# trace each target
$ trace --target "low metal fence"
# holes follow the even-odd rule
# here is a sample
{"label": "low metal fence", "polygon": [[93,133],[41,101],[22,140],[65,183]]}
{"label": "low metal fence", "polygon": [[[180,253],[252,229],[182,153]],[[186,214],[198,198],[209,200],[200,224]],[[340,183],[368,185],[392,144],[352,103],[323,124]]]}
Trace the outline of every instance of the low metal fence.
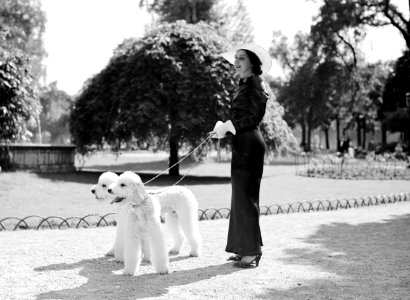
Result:
{"label": "low metal fence", "polygon": [[[385,204],[410,201],[410,193],[399,193],[401,194],[368,196],[356,198],[347,198],[328,200],[318,200],[288,203],[275,204],[268,206],[260,206],[260,215],[272,215],[296,213],[304,213],[324,211],[331,211],[344,209],[371,206]],[[23,218],[9,217],[0,220],[0,231],[10,230],[11,231],[32,229],[36,230],[45,229],[89,228],[94,227],[114,226],[116,224],[115,219],[115,213],[109,213],[102,216],[95,214],[90,214],[83,217],[73,217],[65,218],[54,216],[47,217],[35,216],[28,216]],[[198,209],[198,217],[199,221],[206,220],[225,219],[229,218],[230,212],[230,208],[208,208],[208,209]]]}

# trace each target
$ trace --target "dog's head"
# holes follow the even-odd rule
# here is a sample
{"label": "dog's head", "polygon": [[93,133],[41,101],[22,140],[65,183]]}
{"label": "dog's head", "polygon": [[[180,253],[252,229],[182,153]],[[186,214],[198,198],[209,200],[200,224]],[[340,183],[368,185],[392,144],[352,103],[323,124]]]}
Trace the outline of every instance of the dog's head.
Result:
{"label": "dog's head", "polygon": [[101,201],[110,200],[110,202],[113,198],[113,195],[107,192],[110,185],[116,182],[117,182],[119,176],[116,174],[112,172],[106,172],[102,174],[101,174],[98,180],[98,183],[91,188],[91,191],[94,195],[97,200]]}
{"label": "dog's head", "polygon": [[132,172],[128,171],[120,175],[117,182],[110,185],[108,189],[108,193],[115,197],[111,203],[127,203],[135,205],[141,204],[148,196],[141,179],[138,175]]}

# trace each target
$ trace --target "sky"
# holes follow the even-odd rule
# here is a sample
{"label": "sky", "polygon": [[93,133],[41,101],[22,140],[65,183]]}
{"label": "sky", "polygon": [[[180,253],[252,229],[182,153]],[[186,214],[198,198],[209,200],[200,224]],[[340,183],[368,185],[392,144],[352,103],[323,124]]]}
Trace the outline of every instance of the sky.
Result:
{"label": "sky", "polygon": [[[145,25],[151,22],[152,18],[145,10],[139,8],[139,0],[41,0],[42,8],[46,13],[47,19],[46,28],[44,36],[44,45],[48,55],[45,61],[47,75],[45,83],[57,81],[57,87],[74,96],[81,88],[85,80],[102,70],[107,64],[112,55],[113,51],[124,39],[132,37],[143,37]],[[268,50],[272,40],[272,32],[279,30],[291,39],[298,31],[309,33],[312,17],[317,13],[319,5],[312,1],[300,0],[243,0],[249,13],[254,30],[255,42]],[[395,59],[400,56],[405,44],[397,29],[391,28],[385,29],[373,29],[369,32],[364,47],[368,61]],[[271,73],[274,77],[282,73],[278,64],[274,61]],[[395,0],[403,12],[408,10],[405,1]],[[236,0],[224,0],[231,4]]]}

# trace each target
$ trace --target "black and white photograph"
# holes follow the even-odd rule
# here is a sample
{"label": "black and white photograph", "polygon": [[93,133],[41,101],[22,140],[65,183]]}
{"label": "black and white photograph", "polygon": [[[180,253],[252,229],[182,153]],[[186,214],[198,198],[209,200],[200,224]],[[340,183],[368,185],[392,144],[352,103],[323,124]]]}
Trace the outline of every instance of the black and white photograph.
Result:
{"label": "black and white photograph", "polygon": [[181,299],[365,300],[410,300],[410,0],[0,0],[0,300],[83,299]]}

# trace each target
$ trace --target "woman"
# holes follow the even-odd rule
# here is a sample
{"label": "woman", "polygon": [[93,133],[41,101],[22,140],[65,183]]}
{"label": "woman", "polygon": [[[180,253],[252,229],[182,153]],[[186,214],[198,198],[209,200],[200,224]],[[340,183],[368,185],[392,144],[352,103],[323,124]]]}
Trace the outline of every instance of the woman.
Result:
{"label": "woman", "polygon": [[[259,129],[259,125],[265,112],[268,95],[265,91],[260,75],[269,71],[271,64],[270,56],[264,49],[254,44],[245,44],[238,47],[234,55],[234,64],[236,72],[240,79],[238,88],[231,106],[230,119],[224,123],[218,121],[214,129],[214,137],[222,139],[228,131],[233,134],[232,145],[231,178],[232,191],[231,208],[226,252],[235,253],[228,259],[236,261],[234,266],[242,268],[257,267],[262,254],[261,246],[263,246],[259,222],[259,193],[264,164],[265,144]],[[225,58],[232,62],[232,57],[225,53]]]}

